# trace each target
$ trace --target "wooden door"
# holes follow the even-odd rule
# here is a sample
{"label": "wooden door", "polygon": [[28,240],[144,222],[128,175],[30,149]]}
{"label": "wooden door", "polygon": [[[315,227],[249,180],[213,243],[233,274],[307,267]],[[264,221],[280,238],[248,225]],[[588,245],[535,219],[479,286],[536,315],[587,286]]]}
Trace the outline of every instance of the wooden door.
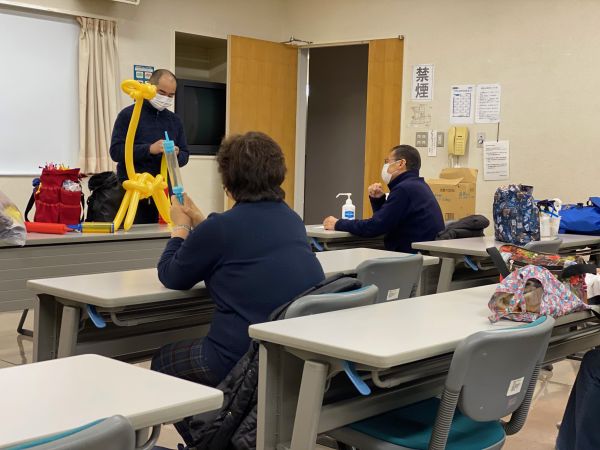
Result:
{"label": "wooden door", "polygon": [[375,40],[369,41],[369,58],[368,69],[365,153],[364,189],[363,218],[372,217],[372,211],[368,197],[367,187],[374,182],[381,182],[381,169],[384,159],[392,147],[400,144],[400,120],[403,68],[403,40],[399,38]]}
{"label": "wooden door", "polygon": [[[287,170],[286,178],[282,186],[286,194],[286,203],[293,208],[294,190],[297,78],[298,51],[295,47],[283,44],[238,36],[228,36],[228,69],[227,134],[237,134],[252,131],[261,131],[272,137],[281,147],[284,153]],[[233,202],[227,201],[227,207],[231,207]]]}

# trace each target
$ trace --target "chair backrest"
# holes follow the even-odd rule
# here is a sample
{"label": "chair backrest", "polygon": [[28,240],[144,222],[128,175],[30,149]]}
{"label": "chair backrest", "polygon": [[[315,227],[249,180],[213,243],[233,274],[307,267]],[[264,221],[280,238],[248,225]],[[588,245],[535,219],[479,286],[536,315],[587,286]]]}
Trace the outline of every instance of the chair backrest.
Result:
{"label": "chair backrest", "polygon": [[563,241],[557,238],[557,239],[546,240],[536,241],[531,241],[525,245],[526,249],[536,252],[548,253],[553,254],[558,254],[558,253]]}
{"label": "chair backrest", "polygon": [[461,411],[474,420],[479,421],[497,420],[513,413],[522,403],[536,367],[542,363],[554,324],[554,318],[544,316],[530,324],[511,328],[475,333],[461,342],[455,351],[446,382],[446,389],[451,392],[460,392],[458,404]]}
{"label": "chair backrest", "polygon": [[377,298],[378,288],[373,285],[369,285],[356,290],[344,292],[309,295],[299,298],[292,303],[286,311],[284,318],[286,319],[340,310],[373,304]]}
{"label": "chair backrest", "polygon": [[423,264],[423,255],[409,255],[405,256],[372,259],[363,262],[357,268],[357,279],[365,285],[372,284],[376,285],[379,289],[377,303],[389,301],[409,298],[419,280]]}
{"label": "chair backrest", "polygon": [[54,450],[133,450],[136,448],[135,433],[129,421],[124,416],[116,415],[101,421],[95,422],[71,431],[52,436],[15,447],[15,449]]}

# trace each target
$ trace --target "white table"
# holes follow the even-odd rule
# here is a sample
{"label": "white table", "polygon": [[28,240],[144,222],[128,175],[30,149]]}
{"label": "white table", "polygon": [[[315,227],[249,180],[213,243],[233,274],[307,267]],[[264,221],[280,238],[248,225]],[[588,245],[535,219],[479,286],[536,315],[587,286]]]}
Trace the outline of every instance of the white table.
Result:
{"label": "white table", "polygon": [[[437,290],[438,293],[445,292],[452,289],[452,278],[455,270],[458,263],[463,261],[465,256],[477,258],[489,258],[486,249],[492,247],[499,247],[507,244],[495,240],[493,236],[480,237],[446,240],[432,241],[415,243],[411,246],[415,249],[440,258],[441,260],[441,267]],[[588,247],[596,247],[600,246],[600,236],[593,236],[566,234],[562,234],[558,237],[562,239],[561,250],[570,250]]]}
{"label": "white table", "polygon": [[[176,291],[165,288],[158,279],[155,268],[138,270],[35,280],[28,281],[27,286],[37,294],[34,341],[34,362],[81,353],[96,352],[107,355],[125,355],[140,351],[149,352],[168,342],[205,335],[210,324],[213,306],[203,282],[188,291]],[[357,248],[315,254],[327,275],[338,273],[354,273],[358,264],[373,258],[406,256],[406,254],[381,250]],[[92,305],[102,312],[111,313],[112,323],[142,327],[139,333],[131,333],[132,328],[123,336],[124,330],[109,326],[104,334],[102,346],[95,342],[78,342],[80,319],[87,316],[88,305]],[[127,311],[138,306],[154,305],[165,310],[154,324],[149,322],[147,318],[130,318],[126,324]],[[423,265],[428,266],[438,263],[438,258],[425,256]],[[150,326],[161,327],[156,330],[148,330]],[[111,333],[116,333],[115,337],[111,338]]]}
{"label": "white table", "polygon": [[325,250],[337,250],[346,248],[365,247],[380,249],[384,249],[383,240],[383,236],[372,238],[362,238],[347,232],[332,230],[325,230],[322,224],[318,225],[306,225],[306,232],[309,239],[318,251]]}
{"label": "white table", "polygon": [[139,430],[176,421],[192,415],[219,409],[222,405],[224,395],[219,390],[107,358],[95,355],[83,355],[62,359],[0,369],[0,384],[2,392],[0,447],[13,445],[49,436],[76,428],[97,420],[119,414],[127,418],[135,430]]}
{"label": "white table", "polygon": [[26,280],[31,279],[86,274],[155,267],[170,235],[167,225],[136,225],[128,232],[120,231],[114,234],[90,233],[70,233],[59,235],[29,233],[25,247],[8,246],[0,242],[0,312],[30,308],[33,304],[34,296],[26,287]]}
{"label": "white table", "polygon": [[[260,364],[257,449],[270,450],[291,444],[291,449],[313,449],[317,434],[384,412],[390,409],[435,395],[441,388],[453,350],[461,340],[478,331],[517,326],[514,322],[503,321],[495,324],[489,323],[487,303],[496,287],[492,285],[305,317],[253,325],[249,329],[250,336],[260,341]],[[341,370],[343,361],[353,361],[359,368],[373,371],[372,379],[381,385],[396,388],[374,393],[367,397],[356,397],[323,404],[326,384]],[[546,357],[547,361],[555,360],[578,351],[600,344],[600,325],[583,337],[570,330],[574,324],[594,320],[588,311],[559,319],[556,326],[567,329],[555,336]],[[388,380],[379,377],[378,373],[389,369],[397,373]]]}

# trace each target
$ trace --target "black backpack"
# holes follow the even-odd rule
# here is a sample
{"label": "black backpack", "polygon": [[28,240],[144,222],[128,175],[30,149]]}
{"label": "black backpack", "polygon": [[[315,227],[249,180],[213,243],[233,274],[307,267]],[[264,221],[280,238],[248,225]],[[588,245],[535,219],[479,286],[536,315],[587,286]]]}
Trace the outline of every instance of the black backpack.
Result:
{"label": "black backpack", "polygon": [[122,200],[125,192],[118,180],[115,173],[109,171],[100,173],[92,176],[88,182],[88,186],[91,193],[87,201],[87,213],[86,222],[113,222]]}

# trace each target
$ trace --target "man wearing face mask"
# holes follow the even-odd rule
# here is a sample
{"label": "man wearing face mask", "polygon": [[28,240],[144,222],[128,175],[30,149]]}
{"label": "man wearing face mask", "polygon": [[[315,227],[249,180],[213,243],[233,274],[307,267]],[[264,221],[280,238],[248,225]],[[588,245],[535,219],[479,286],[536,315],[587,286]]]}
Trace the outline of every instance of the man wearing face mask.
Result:
{"label": "man wearing face mask", "polygon": [[[183,125],[179,117],[167,109],[173,106],[177,83],[174,74],[165,69],[158,69],[150,76],[149,83],[156,86],[156,96],[149,101],[144,100],[138,126],[135,137],[133,154],[135,169],[137,173],[147,172],[154,176],[160,173],[164,137],[166,130],[170,139],[175,142],[179,165],[183,166],[187,164],[189,156]],[[117,175],[120,183],[127,179],[125,163],[125,140],[134,106],[130,105],[120,112],[115,122],[113,130],[110,151],[111,158],[117,163]],[[139,202],[135,223],[156,223],[158,219],[158,211],[151,198]]]}
{"label": "man wearing face mask", "polygon": [[419,173],[421,162],[419,153],[415,148],[408,145],[399,145],[392,149],[382,169],[382,179],[388,185],[390,192],[387,200],[381,183],[374,183],[367,189],[374,214],[372,218],[364,220],[349,220],[327,217],[324,221],[324,229],[350,232],[357,236],[369,238],[384,235],[384,243],[387,250],[411,253],[417,253],[412,248],[412,243],[424,241],[434,240],[437,234],[444,229],[443,216],[440,207],[431,190]]}

